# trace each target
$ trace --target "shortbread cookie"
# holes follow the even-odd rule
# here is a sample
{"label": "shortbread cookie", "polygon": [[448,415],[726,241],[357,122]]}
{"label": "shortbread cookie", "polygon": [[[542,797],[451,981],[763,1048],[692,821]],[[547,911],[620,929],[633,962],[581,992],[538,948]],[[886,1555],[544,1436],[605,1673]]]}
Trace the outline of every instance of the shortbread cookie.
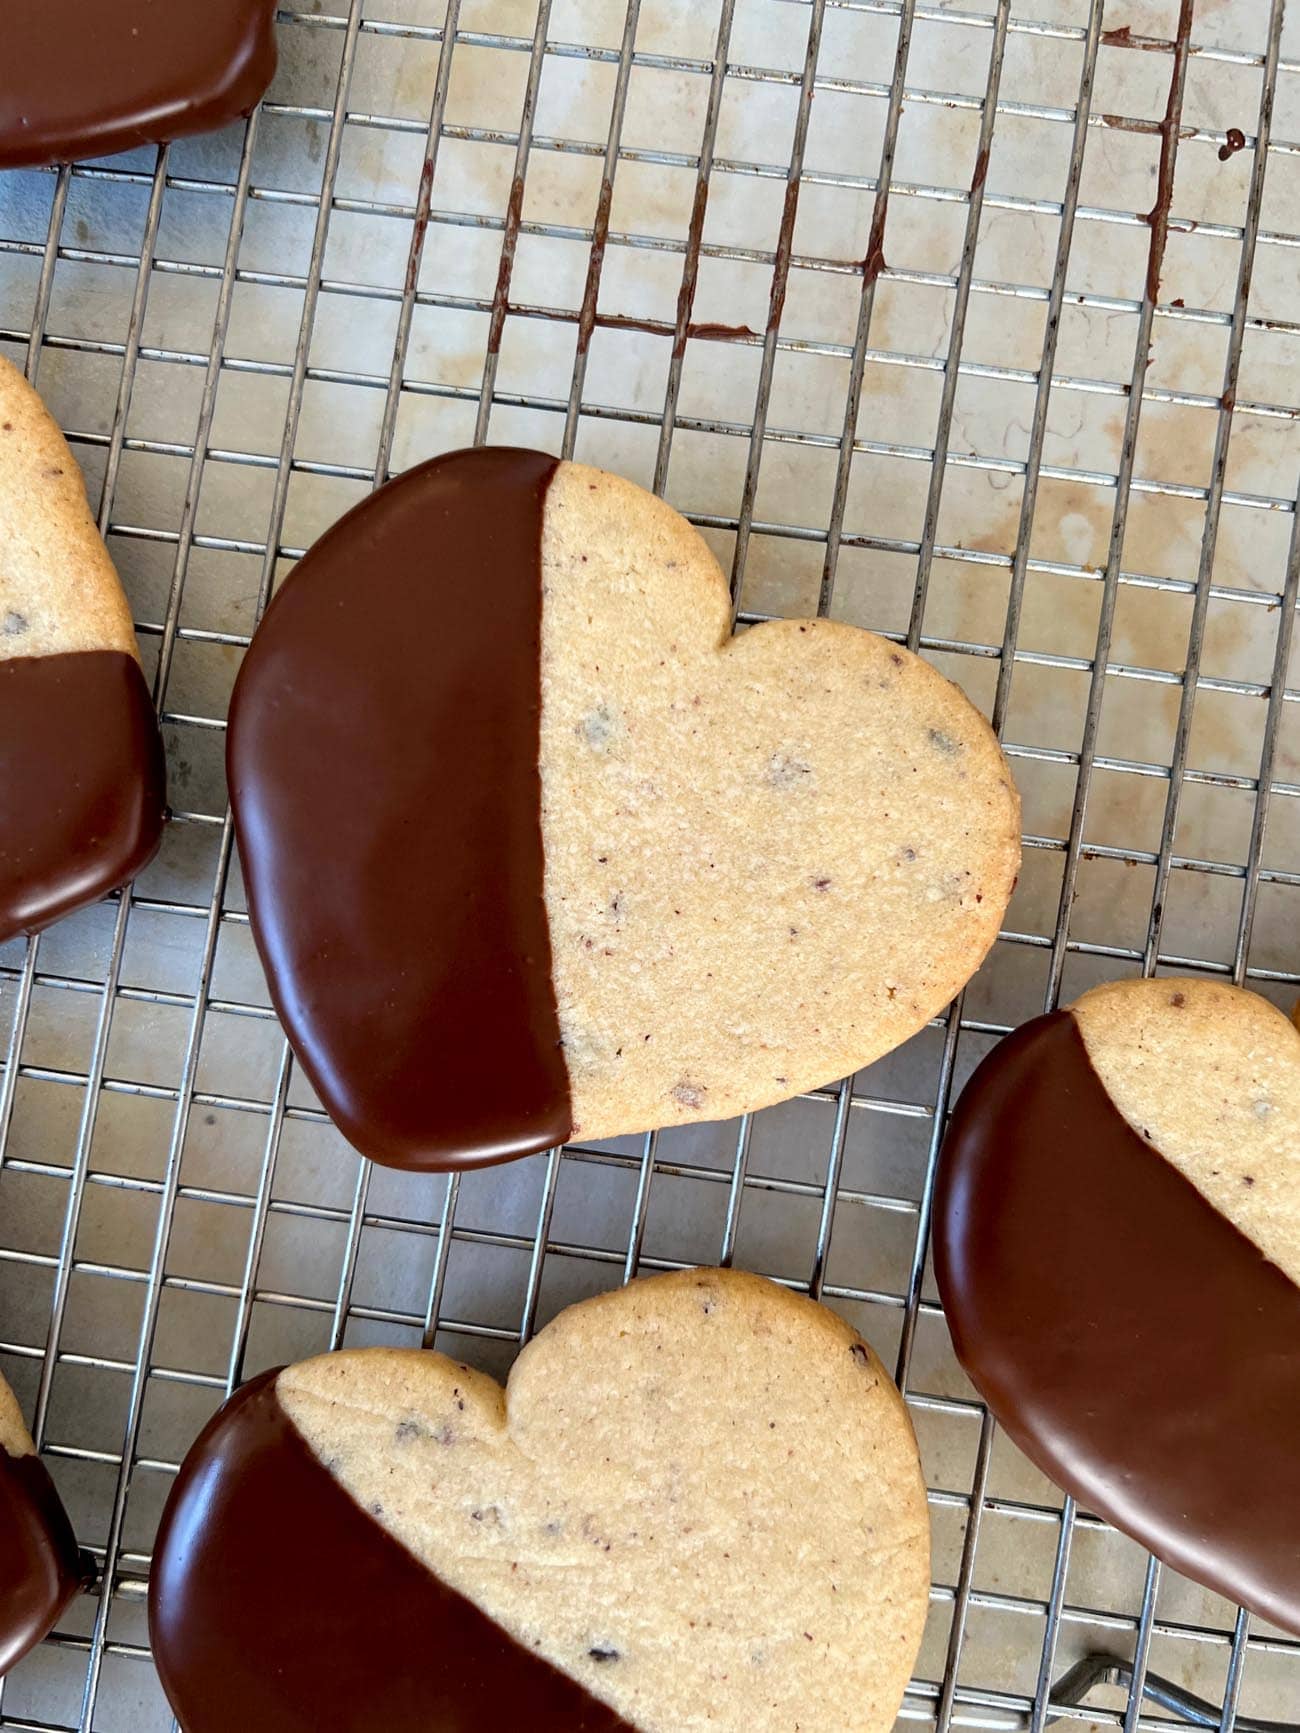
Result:
{"label": "shortbread cookie", "polygon": [[1300,1635],[1300,1034],[1282,1013],[1251,992],[1203,981],[1160,978],[1111,984],[1086,993],[1070,1010],[1034,1020],[999,1045],[976,1071],[958,1103],[942,1152],[935,1215],[935,1268],[958,1355],[993,1411],[1029,1456],[1073,1495],[1181,1571]]}
{"label": "shortbread cookie", "polygon": [[0,1677],[46,1635],[87,1577],[69,1521],[49,1474],[37,1455],[10,1387],[0,1377]]}
{"label": "shortbread cookie", "polygon": [[90,515],[80,470],[53,419],[16,369],[0,357],[0,940],[42,928],[58,917],[98,898],[136,874],[158,847],[164,810],[164,759],[153,706],[141,671],[129,610],[108,554]]}
{"label": "shortbread cookie", "polygon": [[155,1545],[149,1621],[161,1679],[186,1733],[356,1730],[563,1733],[883,1733],[891,1727],[916,1655],[929,1598],[926,1494],[906,1410],[877,1357],[843,1321],[759,1277],[701,1269],[644,1280],[568,1309],[522,1351],[504,1391],[490,1378],[435,1353],[377,1349],[328,1354],[246,1385],[214,1418],[183,1464]]}
{"label": "shortbread cookie", "polygon": [[439,1169],[501,1160],[579,1136],[589,1140],[753,1110],[856,1071],[909,1037],[953,997],[993,944],[1018,870],[1019,805],[1006,763],[988,726],[957,688],[918,658],[867,632],[828,620],[767,623],[732,639],[727,583],[701,537],[666,504],[615,476],[531,452],[486,448],[435,460],[388,484],[332,528],[301,562],[267,612],[236,684],[228,740],[229,779],[253,925],[275,1002],[301,1061],[332,1117],[365,1155],[397,1165]]}
{"label": "shortbread cookie", "polygon": [[94,157],[221,127],[252,110],[275,71],[274,0],[11,0],[3,7],[5,75],[0,80],[0,169]]}

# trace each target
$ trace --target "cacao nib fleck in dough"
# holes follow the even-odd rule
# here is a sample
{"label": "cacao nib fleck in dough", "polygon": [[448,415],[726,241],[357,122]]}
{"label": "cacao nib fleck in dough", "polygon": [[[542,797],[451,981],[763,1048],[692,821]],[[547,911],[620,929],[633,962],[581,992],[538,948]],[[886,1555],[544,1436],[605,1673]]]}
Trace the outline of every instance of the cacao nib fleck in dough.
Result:
{"label": "cacao nib fleck in dough", "polygon": [[17,636],[25,634],[28,629],[28,622],[25,616],[15,610],[10,610],[5,613],[3,621],[3,631],[5,636]]}
{"label": "cacao nib fleck in dough", "polygon": [[687,1081],[682,1081],[675,1085],[672,1091],[673,1098],[681,1105],[691,1109],[699,1109],[703,1104],[706,1091],[704,1087]]}
{"label": "cacao nib fleck in dough", "polygon": [[583,719],[580,727],[589,745],[597,751],[604,751],[609,748],[616,730],[616,723],[607,705],[600,704]]}
{"label": "cacao nib fleck in dough", "polygon": [[620,1659],[619,1651],[611,1646],[599,1645],[589,1649],[588,1653],[590,1658],[600,1664],[615,1662]]}
{"label": "cacao nib fleck in dough", "polygon": [[962,743],[950,735],[939,729],[931,727],[928,731],[929,740],[936,750],[947,756],[958,756],[963,749]]}
{"label": "cacao nib fleck in dough", "polygon": [[395,1443],[406,1444],[418,1439],[428,1437],[429,1433],[420,1421],[411,1417],[407,1417],[400,1421],[395,1429],[394,1436]]}
{"label": "cacao nib fleck in dough", "polygon": [[861,1343],[853,1343],[851,1347],[850,1351],[854,1359],[864,1366],[869,1365],[869,1355],[865,1346]]}
{"label": "cacao nib fleck in dough", "polygon": [[766,781],[775,788],[789,788],[798,786],[812,776],[812,768],[806,761],[778,752],[771,757],[767,768]]}
{"label": "cacao nib fleck in dough", "polygon": [[1176,992],[1170,996],[1169,1002],[1172,1007],[1177,1008],[1183,1008],[1186,1002],[1185,995],[1181,992]]}
{"label": "cacao nib fleck in dough", "polygon": [[830,888],[832,881],[829,877],[819,877],[812,880],[813,888],[820,892],[824,892]]}

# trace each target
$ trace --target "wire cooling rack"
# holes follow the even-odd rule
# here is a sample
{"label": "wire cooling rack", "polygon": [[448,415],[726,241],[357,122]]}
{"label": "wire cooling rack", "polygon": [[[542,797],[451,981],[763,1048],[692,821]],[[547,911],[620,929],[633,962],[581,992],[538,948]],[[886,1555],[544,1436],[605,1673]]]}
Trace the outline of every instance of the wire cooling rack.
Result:
{"label": "wire cooling rack", "polygon": [[[1300,685],[1291,656],[1300,567],[1295,504],[1300,448],[1300,27],[1273,0],[1005,0],[352,0],[280,12],[281,72],[247,128],[96,164],[0,177],[0,338],[66,425],[129,592],[167,736],[173,818],[161,856],[128,893],[0,953],[0,1356],[103,1579],[0,1687],[0,1725],[142,1733],[172,1726],[149,1661],[143,1606],[153,1528],[180,1455],[229,1388],[265,1365],[344,1343],[433,1343],[496,1371],[559,1306],[642,1271],[731,1259],[821,1296],[856,1322],[898,1369],[924,1450],[935,1532],[931,1621],[903,1718],[939,1727],[1242,1725],[1300,1709],[1300,1645],[1171,1574],[1058,1493],[999,1435],[954,1363],[926,1258],[934,1154],[953,1093],[998,1034],[1102,977],[1164,968],[1244,981],[1288,1007],[1300,982]],[[821,609],[919,646],[993,716],[1025,793],[1026,866],[999,945],[961,1001],[902,1051],[863,1074],[746,1121],[571,1149],[458,1181],[366,1170],[330,1128],[290,1060],[251,945],[222,778],[223,714],[238,659],[277,579],[326,524],[395,468],[479,439],[531,443],[622,469],[689,512],[732,572],[740,621]],[[1053,1680],[1091,1681],[1081,1706],[1052,1702]]]}

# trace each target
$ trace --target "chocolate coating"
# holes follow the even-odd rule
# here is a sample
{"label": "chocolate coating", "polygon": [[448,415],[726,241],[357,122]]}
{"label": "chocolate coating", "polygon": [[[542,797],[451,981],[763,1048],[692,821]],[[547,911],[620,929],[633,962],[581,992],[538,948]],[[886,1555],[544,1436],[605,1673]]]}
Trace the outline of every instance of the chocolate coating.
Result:
{"label": "chocolate coating", "polygon": [[80,1587],[85,1575],[71,1525],[47,1469],[36,1455],[12,1456],[0,1447],[0,1677],[47,1634]]}
{"label": "chocolate coating", "polygon": [[273,1371],[246,1384],[216,1415],[191,1448],[166,1507],[155,1546],[149,1596],[150,1633],[160,1678],[186,1733],[361,1733],[493,1733],[508,1727],[536,1733],[633,1733],[633,1729],[576,1683],[516,1641],[403,1548],[344,1491],[303,1441],[278,1402]]}
{"label": "chocolate coating", "polygon": [[22,932],[36,932],[67,912],[97,900],[138,873],[159,847],[165,807],[165,775],[162,745],[150,695],[138,664],[126,653],[105,650],[0,660],[0,942]]}
{"label": "chocolate coating", "polygon": [[1185,1574],[1300,1634],[1300,1290],[1124,1120],[1096,1074],[1073,1016],[1061,1012],[1032,1021],[1000,1044],[978,1068],[958,1102],[940,1159],[934,1230],[935,1269],[958,1356],[1000,1422],[1035,1463],[1082,1502]]}
{"label": "chocolate coating", "polygon": [[3,9],[3,74],[0,78],[0,169],[95,157],[222,127],[253,109],[275,72],[274,0],[6,0]]}
{"label": "chocolate coating", "polygon": [[432,1170],[488,1164],[546,1148],[567,1138],[572,1118],[555,1001],[543,887],[539,754],[542,517],[554,459],[534,452],[487,447],[434,460],[390,482],[344,517],[303,558],[273,602],[245,659],[232,699],[227,746],[229,783],[252,923],[274,1002],[299,1059],[332,1118],[362,1154],[389,1165]]}

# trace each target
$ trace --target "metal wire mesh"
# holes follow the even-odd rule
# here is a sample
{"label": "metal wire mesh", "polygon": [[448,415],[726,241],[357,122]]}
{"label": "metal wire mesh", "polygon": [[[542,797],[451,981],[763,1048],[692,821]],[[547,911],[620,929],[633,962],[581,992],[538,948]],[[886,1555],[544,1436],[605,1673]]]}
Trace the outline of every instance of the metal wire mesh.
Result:
{"label": "metal wire mesh", "polygon": [[[347,1342],[434,1343],[497,1371],[559,1306],[642,1271],[734,1258],[842,1309],[895,1364],[923,1443],[936,1534],[931,1621],[903,1719],[948,1726],[1044,1726],[1051,1679],[1092,1648],[1130,1661],[1133,1683],[1065,1714],[1083,1724],[1170,1725],[1140,1697],[1149,1668],[1244,1716],[1293,1716],[1300,1702],[1300,1645],[1173,1576],[1049,1486],[998,1433],[954,1363],[926,1259],[934,1157],[951,1096],[994,1037],[1103,976],[1158,968],[1217,973],[1289,1003],[1300,980],[1300,684],[1291,658],[1300,564],[1295,498],[1300,462],[1300,31],[1275,0],[1001,0],[356,0],[334,11],[282,9],[278,80],[247,128],[94,165],[0,177],[0,338],[67,427],[130,594],[168,742],[173,820],[161,858],[128,893],[0,953],[0,1355],[104,1580],[0,1687],[0,1726],[144,1732],[172,1725],[149,1662],[142,1604],[154,1525],[180,1454],[223,1394],[261,1366]],[[369,1171],[340,1142],[297,1073],[268,1003],[249,934],[222,780],[223,715],[236,664],[278,577],[319,531],[392,469],[482,438],[535,444],[621,469],[689,511],[731,570],[740,622],[813,609],[861,622],[926,652],[992,714],[1026,795],[1026,870],[994,956],[950,1013],[873,1070],[741,1123],[575,1148],[458,1181]]]}

